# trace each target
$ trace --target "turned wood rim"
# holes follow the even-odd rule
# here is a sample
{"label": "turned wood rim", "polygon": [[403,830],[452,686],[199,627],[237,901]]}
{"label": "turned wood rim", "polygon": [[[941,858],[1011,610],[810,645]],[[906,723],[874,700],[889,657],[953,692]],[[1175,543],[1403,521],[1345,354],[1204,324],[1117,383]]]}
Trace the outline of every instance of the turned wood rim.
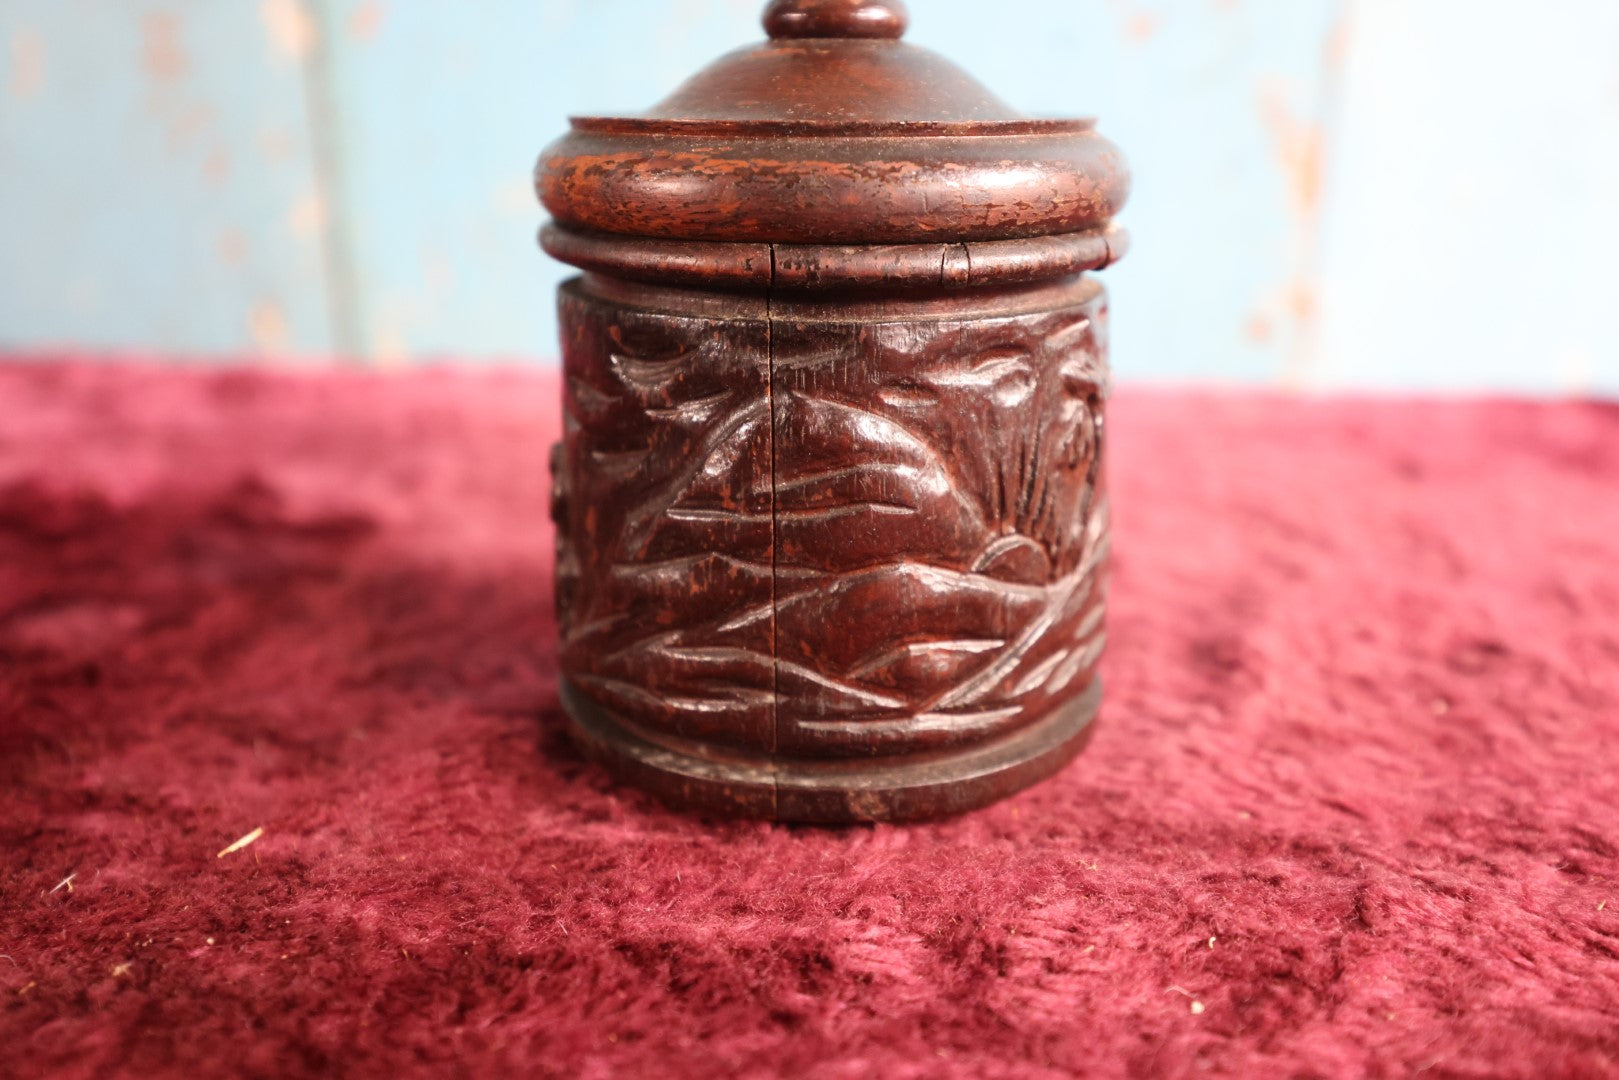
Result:
{"label": "turned wood rim", "polygon": [[995,137],[984,123],[967,124],[975,136],[942,137],[937,123],[870,125],[868,131],[888,130],[890,135],[851,135],[849,124],[828,125],[819,135],[798,121],[782,122],[799,136],[764,135],[749,121],[700,122],[708,130],[738,133],[679,136],[661,120],[634,122],[635,131],[574,129],[542,153],[535,169],[536,193],[556,221],[577,231],[669,240],[819,244],[907,244],[1003,240],[1079,232],[1103,227],[1117,215],[1128,198],[1130,173],[1115,145],[1083,124],[1005,121],[1023,134]]}
{"label": "turned wood rim", "polygon": [[539,244],[549,255],[583,270],[641,282],[755,290],[821,292],[873,288],[958,290],[1035,283],[1105,268],[1124,256],[1130,243],[1127,231],[1116,225],[1073,233],[1010,240],[944,244],[822,245],[653,240],[577,231],[551,221],[540,229]]}
{"label": "turned wood rim", "polygon": [[1047,778],[1071,761],[1092,737],[1102,698],[1102,679],[1094,676],[1087,688],[1034,722],[1001,738],[945,752],[865,758],[809,759],[767,755],[747,756],[653,736],[580,691],[564,677],[560,696],[574,739],[583,752],[621,780],[648,791],[677,807],[725,815],[819,824],[916,821],[951,816],[985,806]]}
{"label": "turned wood rim", "polygon": [[573,130],[598,134],[688,137],[784,137],[788,138],[885,137],[996,138],[1049,135],[1084,134],[1095,131],[1095,117],[960,121],[716,120],[637,117],[574,116],[569,121]]}

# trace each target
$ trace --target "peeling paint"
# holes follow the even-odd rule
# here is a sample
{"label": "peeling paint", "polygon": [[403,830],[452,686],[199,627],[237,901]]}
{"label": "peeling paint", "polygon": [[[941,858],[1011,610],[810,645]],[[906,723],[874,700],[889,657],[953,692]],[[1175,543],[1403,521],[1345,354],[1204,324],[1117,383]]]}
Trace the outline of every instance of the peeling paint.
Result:
{"label": "peeling paint", "polygon": [[44,85],[46,70],[46,46],[42,35],[34,28],[25,26],[17,29],[11,34],[10,47],[12,65],[10,88],[13,98],[18,101],[25,101],[35,96]]}
{"label": "peeling paint", "polygon": [[1123,40],[1131,46],[1140,46],[1152,40],[1158,33],[1161,27],[1161,18],[1159,13],[1141,5],[1133,0],[1110,0],[1109,5],[1114,11],[1121,23]]}
{"label": "peeling paint", "polygon": [[249,337],[256,351],[265,355],[275,355],[285,351],[289,336],[287,319],[281,307],[272,300],[260,299],[254,303],[249,314],[248,327]]}
{"label": "peeling paint", "polygon": [[1274,334],[1274,325],[1270,317],[1263,312],[1255,312],[1250,317],[1244,327],[1243,336],[1246,341],[1255,345],[1266,345],[1272,341]]}
{"label": "peeling paint", "polygon": [[1276,160],[1285,177],[1293,211],[1301,219],[1312,219],[1320,210],[1323,165],[1324,133],[1319,122],[1301,120],[1292,113],[1281,87],[1273,83],[1262,87],[1260,95],[1260,116],[1272,139]]}
{"label": "peeling paint", "polygon": [[[0,1],[0,188],[7,190],[0,323],[17,342],[83,339],[225,355],[277,337],[300,353],[334,352],[334,299],[355,328],[353,352],[554,354],[548,287],[567,272],[533,253],[529,239],[544,216],[520,175],[566,111],[632,111],[650,104],[707,58],[756,34],[760,0],[498,0],[466,16],[462,6],[392,0],[127,0],[101,4]],[[959,0],[917,1],[913,38],[954,58],[1028,113],[1092,112],[1143,168],[1143,199],[1125,213],[1146,254],[1119,269],[1119,331],[1136,373],[1291,379],[1311,385],[1476,386],[1615,391],[1614,330],[1601,320],[1619,165],[1619,3],[1571,0],[1522,16],[1461,0],[1407,5],[1378,0],[1104,0],[1097,5],[1018,0],[1043,32],[998,50]],[[1506,250],[1526,283],[1507,311],[1477,308],[1478,283]],[[1526,160],[1558,188],[1529,218],[1500,210],[1522,203]],[[322,272],[329,237],[350,236],[352,296]],[[329,123],[335,170],[312,169],[317,123]],[[1209,290],[1183,267],[1223,259],[1220,285]],[[1420,252],[1395,268],[1385,262],[1390,242]],[[119,198],[99,198],[93,185],[120,175]],[[549,44],[558,62],[534,66],[533,41]],[[1500,56],[1513,56],[1520,77],[1502,81]],[[427,240],[442,247],[439,260],[420,257]],[[1177,321],[1151,314],[1163,305],[1182,311]]]}
{"label": "peeling paint", "polygon": [[[1317,108],[1312,118],[1301,118],[1292,107],[1288,86],[1277,80],[1262,80],[1258,95],[1258,117],[1270,137],[1273,160],[1281,176],[1286,199],[1289,241],[1288,278],[1264,310],[1286,329],[1280,337],[1283,348],[1281,378],[1285,385],[1298,386],[1310,381],[1319,301],[1316,278],[1321,224],[1326,133]],[[1334,47],[1329,37],[1322,50],[1329,54]],[[1334,33],[1341,33],[1341,23]]]}
{"label": "peeling paint", "polygon": [[380,367],[395,368],[404,366],[410,354],[410,345],[403,331],[397,325],[386,322],[373,328],[372,357]]}
{"label": "peeling paint", "polygon": [[350,37],[358,41],[367,42],[375,39],[381,30],[385,15],[385,9],[380,0],[367,0],[354,9],[347,22],[347,30]]}
{"label": "peeling paint", "polygon": [[189,71],[189,61],[181,39],[179,18],[171,12],[152,12],[141,19],[141,54],[142,70],[151,81],[158,84],[169,84],[181,80]]}
{"label": "peeling paint", "polygon": [[1145,44],[1158,34],[1160,23],[1156,13],[1142,11],[1134,14],[1127,21],[1125,27],[1125,33],[1127,40],[1133,44]]}
{"label": "peeling paint", "polygon": [[1286,293],[1287,311],[1297,325],[1308,325],[1315,319],[1318,308],[1317,289],[1311,282],[1301,277],[1292,283]]}
{"label": "peeling paint", "polygon": [[313,52],[318,40],[318,33],[315,22],[303,0],[262,0],[261,16],[272,47],[283,58],[300,63]]}
{"label": "peeling paint", "polygon": [[311,191],[302,196],[290,209],[287,216],[287,223],[294,235],[301,239],[307,240],[317,237],[325,229],[328,218],[327,206],[324,197],[318,192]]}

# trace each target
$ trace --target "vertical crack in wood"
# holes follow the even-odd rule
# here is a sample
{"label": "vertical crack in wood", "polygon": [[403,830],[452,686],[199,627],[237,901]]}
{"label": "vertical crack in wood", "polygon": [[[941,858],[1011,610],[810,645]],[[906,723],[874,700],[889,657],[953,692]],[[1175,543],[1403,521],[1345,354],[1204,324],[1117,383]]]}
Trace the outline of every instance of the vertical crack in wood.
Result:
{"label": "vertical crack in wood", "polygon": [[778,648],[777,561],[779,547],[777,491],[776,431],[774,357],[774,297],[776,277],[776,244],[770,244],[770,278],[765,295],[766,311],[765,327],[767,370],[766,392],[769,416],[769,437],[771,518],[770,541],[770,600],[771,612],[770,635],[771,676],[770,730],[769,745],[771,757],[771,803],[772,817],[776,816],[779,800],[779,786],[775,756],[778,746],[780,693],[779,688],[780,661]]}

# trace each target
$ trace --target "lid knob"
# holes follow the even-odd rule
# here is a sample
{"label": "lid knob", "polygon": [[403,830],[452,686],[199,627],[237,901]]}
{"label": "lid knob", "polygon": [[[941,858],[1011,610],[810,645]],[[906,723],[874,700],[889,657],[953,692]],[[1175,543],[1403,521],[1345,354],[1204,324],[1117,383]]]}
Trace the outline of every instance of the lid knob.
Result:
{"label": "lid knob", "polygon": [[904,35],[908,22],[907,12],[901,0],[773,0],[766,10],[763,19],[764,26],[771,39],[834,38],[897,39]]}

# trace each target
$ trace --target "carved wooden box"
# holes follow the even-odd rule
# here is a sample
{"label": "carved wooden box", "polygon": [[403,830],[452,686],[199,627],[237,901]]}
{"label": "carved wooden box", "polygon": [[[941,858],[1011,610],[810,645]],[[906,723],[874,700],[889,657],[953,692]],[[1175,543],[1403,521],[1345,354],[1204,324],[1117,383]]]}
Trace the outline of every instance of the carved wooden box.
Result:
{"label": "carved wooden box", "polygon": [[798,821],[906,820],[954,813],[992,801],[1052,773],[1084,744],[1099,704],[1109,530],[1103,409],[1108,390],[1106,299],[1090,272],[1122,254],[1123,233],[1111,224],[1129,185],[1119,153],[1086,122],[1021,119],[943,58],[900,41],[906,14],[894,0],[776,0],[764,17],[771,41],[724,57],[642,118],[582,118],[540,157],[536,183],[553,220],[541,234],[547,252],[586,271],[561,289],[566,433],[552,460],[564,703],[582,747],[620,776],[682,806]]}

